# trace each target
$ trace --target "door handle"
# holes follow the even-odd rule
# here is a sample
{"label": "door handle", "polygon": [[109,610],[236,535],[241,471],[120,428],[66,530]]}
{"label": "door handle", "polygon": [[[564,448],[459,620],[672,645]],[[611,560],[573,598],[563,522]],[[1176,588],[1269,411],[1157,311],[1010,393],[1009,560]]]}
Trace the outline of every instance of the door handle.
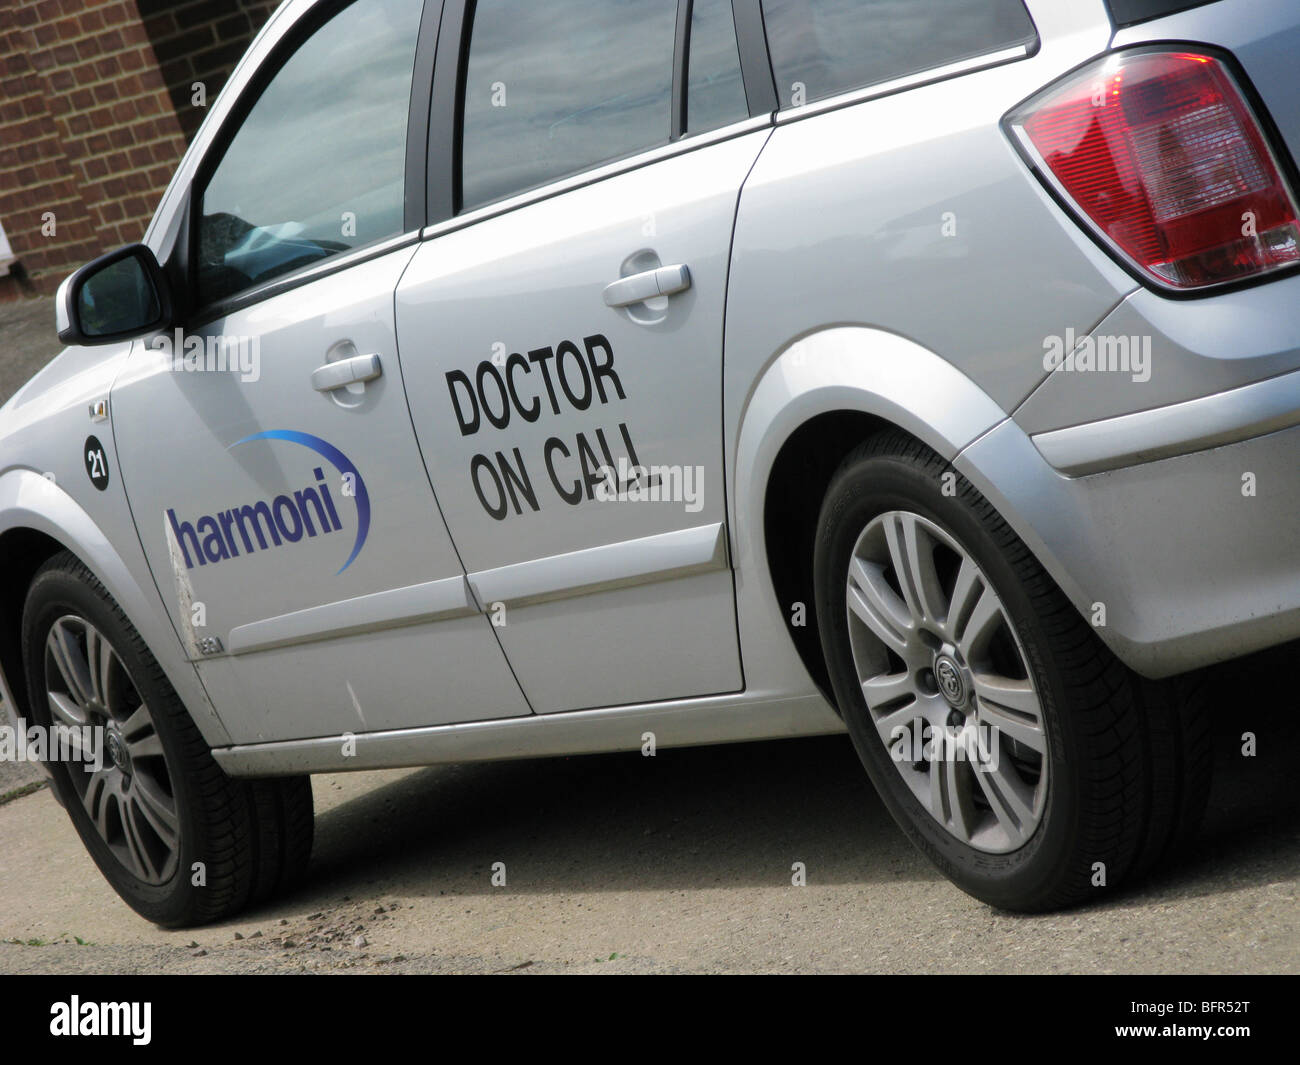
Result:
{"label": "door handle", "polygon": [[311,376],[312,385],[315,390],[322,392],[330,392],[354,383],[362,383],[379,377],[383,372],[378,354],[364,354],[328,363],[314,370]]}
{"label": "door handle", "polygon": [[660,296],[669,296],[690,288],[692,282],[689,268],[682,264],[659,267],[622,278],[606,286],[603,291],[603,300],[607,306],[616,308],[628,306]]}

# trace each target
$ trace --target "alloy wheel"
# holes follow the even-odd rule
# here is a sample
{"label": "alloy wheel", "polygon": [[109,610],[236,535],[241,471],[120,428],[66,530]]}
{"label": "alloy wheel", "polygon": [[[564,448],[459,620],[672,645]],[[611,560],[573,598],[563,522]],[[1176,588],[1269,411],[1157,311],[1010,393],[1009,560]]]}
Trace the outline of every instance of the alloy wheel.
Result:
{"label": "alloy wheel", "polygon": [[1047,795],[1049,750],[1040,696],[1004,604],[977,563],[945,530],[919,514],[896,510],[877,515],[859,535],[850,557],[846,593],[851,651],[870,722],[915,798],[949,833],[976,850],[1006,854],[1026,844],[1042,819]]}
{"label": "alloy wheel", "polygon": [[52,725],[63,739],[69,756],[65,761],[67,776],[100,837],[124,868],[144,883],[156,885],[167,882],[176,872],[180,847],[180,822],[177,801],[160,736],[150,712],[115,648],[91,622],[73,614],[57,618],[46,637],[44,653],[45,684]]}

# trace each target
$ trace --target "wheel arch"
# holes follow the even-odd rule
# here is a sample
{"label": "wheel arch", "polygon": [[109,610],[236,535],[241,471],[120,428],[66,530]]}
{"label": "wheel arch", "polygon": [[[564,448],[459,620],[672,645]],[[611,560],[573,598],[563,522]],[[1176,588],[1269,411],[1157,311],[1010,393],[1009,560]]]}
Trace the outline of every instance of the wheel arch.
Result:
{"label": "wheel arch", "polygon": [[[781,630],[818,689],[834,707],[813,606],[812,550],[820,507],[831,479],[846,455],[866,438],[887,430],[902,430],[951,462],[972,441],[1008,416],[979,386],[934,352],[909,339],[881,329],[852,325],[831,327],[797,339],[779,352],[762,371],[741,412],[734,466],[737,567],[756,578],[762,592],[742,608],[742,644],[746,629],[772,640]],[[794,624],[797,603],[803,603],[802,625]]]}

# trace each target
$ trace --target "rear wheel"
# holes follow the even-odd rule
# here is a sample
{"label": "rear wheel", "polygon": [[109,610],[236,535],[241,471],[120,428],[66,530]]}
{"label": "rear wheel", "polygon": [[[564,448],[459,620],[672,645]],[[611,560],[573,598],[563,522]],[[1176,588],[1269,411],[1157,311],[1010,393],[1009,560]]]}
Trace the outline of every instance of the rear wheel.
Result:
{"label": "rear wheel", "polygon": [[891,813],[912,841],[953,881],[975,897],[1002,908],[1028,911],[1070,905],[1144,871],[1196,828],[1208,790],[1210,762],[1205,708],[1197,686],[1186,681],[1158,684],[1138,678],[1113,656],[989,503],[938,456],[903,433],[886,433],[848,456],[833,479],[820,514],[814,564],[819,628],[834,690],[859,756]]}
{"label": "rear wheel", "polygon": [[123,900],[144,917],[170,927],[219,920],[296,883],[307,867],[312,841],[312,800],[309,777],[248,781],[231,779],[217,766],[200,734],[146,646],[98,580],[73,556],[64,552],[45,563],[32,582],[24,611],[23,646],[34,724],[47,728],[53,783],[91,857]]}

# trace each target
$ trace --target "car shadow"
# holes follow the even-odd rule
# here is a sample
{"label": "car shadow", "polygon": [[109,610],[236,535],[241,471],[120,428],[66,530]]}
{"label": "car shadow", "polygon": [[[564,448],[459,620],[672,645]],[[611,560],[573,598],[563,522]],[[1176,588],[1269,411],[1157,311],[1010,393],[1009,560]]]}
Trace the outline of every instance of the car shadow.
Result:
{"label": "car shadow", "polygon": [[[340,893],[365,894],[369,885],[408,895],[489,893],[492,863],[506,862],[511,892],[621,891],[789,885],[793,862],[803,862],[817,884],[935,881],[939,876],[898,831],[865,776],[846,736],[663,750],[651,759],[630,753],[435,767],[410,773],[320,814],[309,891],[313,899]],[[1294,877],[1300,867],[1300,795],[1293,768],[1300,764],[1300,730],[1295,729],[1296,699],[1277,684],[1300,649],[1293,645],[1211,670],[1216,775],[1203,828],[1183,854],[1102,905],[1124,907],[1139,897],[1183,898]],[[1243,756],[1244,732],[1255,735],[1255,754]]]}

